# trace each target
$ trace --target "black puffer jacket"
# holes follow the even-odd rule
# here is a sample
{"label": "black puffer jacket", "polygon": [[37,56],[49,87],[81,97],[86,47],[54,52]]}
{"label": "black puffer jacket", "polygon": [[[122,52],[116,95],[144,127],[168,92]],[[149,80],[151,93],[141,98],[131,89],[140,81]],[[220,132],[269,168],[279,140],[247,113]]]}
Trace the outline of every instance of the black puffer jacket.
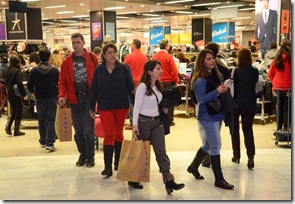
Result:
{"label": "black puffer jacket", "polygon": [[16,97],[12,88],[13,85],[17,84],[19,92],[20,92],[23,97],[27,95],[26,94],[25,88],[22,82],[21,70],[17,68],[10,65],[7,69],[5,69],[2,75],[3,81],[8,94],[8,97]]}

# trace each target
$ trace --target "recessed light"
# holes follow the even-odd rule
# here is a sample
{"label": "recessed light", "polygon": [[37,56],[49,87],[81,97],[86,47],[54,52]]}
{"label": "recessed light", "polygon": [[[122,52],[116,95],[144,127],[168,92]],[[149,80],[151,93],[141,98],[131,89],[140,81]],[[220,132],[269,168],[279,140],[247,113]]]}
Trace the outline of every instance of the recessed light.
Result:
{"label": "recessed light", "polygon": [[56,14],[65,14],[74,13],[74,11],[63,11],[59,12],[56,12]]}
{"label": "recessed light", "polygon": [[43,7],[46,9],[61,8],[66,7],[66,5],[55,5],[57,6],[53,6]]}

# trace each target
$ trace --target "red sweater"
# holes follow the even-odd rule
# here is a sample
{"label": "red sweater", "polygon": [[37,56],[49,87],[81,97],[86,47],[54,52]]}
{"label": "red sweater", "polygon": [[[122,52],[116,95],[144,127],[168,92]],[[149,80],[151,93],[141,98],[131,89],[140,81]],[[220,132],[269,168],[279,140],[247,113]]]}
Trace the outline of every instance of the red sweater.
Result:
{"label": "red sweater", "polygon": [[283,60],[284,70],[278,70],[275,66],[275,59],[273,59],[272,63],[268,72],[268,77],[269,79],[272,83],[272,90],[277,91],[278,89],[278,88],[282,91],[288,91],[288,88],[291,88],[291,63],[290,59],[287,59],[287,57],[284,53],[282,57]]}
{"label": "red sweater", "polygon": [[[74,83],[74,75],[73,62],[74,64],[73,57],[73,53],[68,56],[68,57],[64,59],[61,66],[59,78],[58,83],[59,93],[58,98],[63,97],[70,103],[74,104],[78,104],[77,100]],[[90,90],[90,86],[92,82],[92,78],[93,76],[94,70],[98,64],[98,60],[95,54],[91,52],[92,56],[92,59],[89,52],[84,49],[83,57],[85,58],[86,62],[88,85],[89,90]]]}
{"label": "red sweater", "polygon": [[163,69],[163,73],[160,79],[161,82],[174,82],[177,84],[179,79],[178,76],[178,70],[172,57],[166,50],[161,50],[153,56],[153,59],[158,60],[161,64],[161,68]]}
{"label": "red sweater", "polygon": [[148,58],[138,49],[134,49],[131,54],[126,55],[125,60],[124,58],[124,63],[130,66],[130,68],[132,75],[135,87],[137,85],[141,76],[143,72],[143,69],[144,65],[148,60]]}

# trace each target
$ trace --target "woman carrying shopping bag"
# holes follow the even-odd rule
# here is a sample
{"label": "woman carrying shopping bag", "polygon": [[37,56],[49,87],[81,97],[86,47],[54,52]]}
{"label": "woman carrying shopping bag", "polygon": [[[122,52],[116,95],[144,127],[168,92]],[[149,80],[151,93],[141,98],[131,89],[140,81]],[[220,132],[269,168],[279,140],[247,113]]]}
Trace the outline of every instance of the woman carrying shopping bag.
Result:
{"label": "woman carrying shopping bag", "polygon": [[[153,60],[149,60],[144,66],[144,71],[140,79],[140,81],[136,91],[135,98],[135,102],[133,116],[133,139],[138,140],[142,140],[144,141],[149,140],[153,147],[158,165],[163,176],[163,180],[167,193],[169,194],[173,192],[173,190],[178,190],[182,189],[186,185],[182,184],[175,183],[174,175],[170,171],[170,161],[168,155],[166,154],[165,141],[165,137],[164,128],[160,120],[159,114],[158,101],[161,102],[163,97],[162,94],[162,85],[159,79],[163,73],[160,62]],[[139,182],[128,182],[129,186],[138,189],[142,189],[143,185]],[[164,107],[164,111],[168,112],[168,109]]]}

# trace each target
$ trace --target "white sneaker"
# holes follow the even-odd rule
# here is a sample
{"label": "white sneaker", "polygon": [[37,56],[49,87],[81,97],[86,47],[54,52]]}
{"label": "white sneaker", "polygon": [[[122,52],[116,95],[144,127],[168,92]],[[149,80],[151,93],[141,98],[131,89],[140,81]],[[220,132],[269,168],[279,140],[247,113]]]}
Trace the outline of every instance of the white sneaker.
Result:
{"label": "white sneaker", "polygon": [[52,146],[46,146],[45,149],[51,151],[51,152],[55,151],[55,146],[54,145]]}

